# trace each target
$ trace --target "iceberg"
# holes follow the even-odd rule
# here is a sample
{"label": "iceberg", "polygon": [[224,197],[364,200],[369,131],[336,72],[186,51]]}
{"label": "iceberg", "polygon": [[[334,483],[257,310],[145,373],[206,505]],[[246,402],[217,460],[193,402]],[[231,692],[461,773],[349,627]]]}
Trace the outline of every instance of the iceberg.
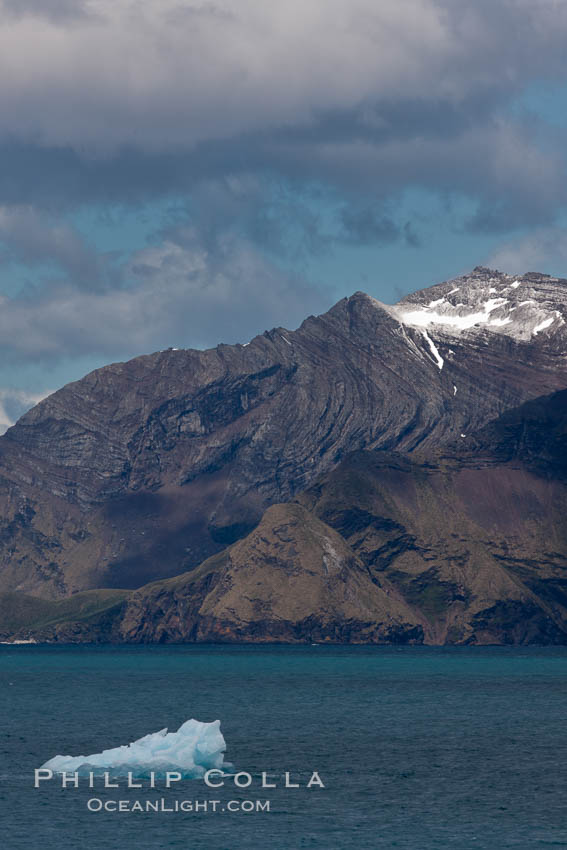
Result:
{"label": "iceberg", "polygon": [[177,771],[185,778],[201,778],[208,769],[221,769],[232,766],[224,763],[225,741],[220,729],[220,719],[209,723],[191,719],[183,723],[176,732],[168,732],[167,728],[147,735],[131,743],[86,756],[76,756],[56,755],[45,763],[41,769],[51,769],[54,773],[102,774],[108,771],[114,776],[125,776],[129,773],[138,778],[149,776],[152,772],[159,777],[169,771]]}

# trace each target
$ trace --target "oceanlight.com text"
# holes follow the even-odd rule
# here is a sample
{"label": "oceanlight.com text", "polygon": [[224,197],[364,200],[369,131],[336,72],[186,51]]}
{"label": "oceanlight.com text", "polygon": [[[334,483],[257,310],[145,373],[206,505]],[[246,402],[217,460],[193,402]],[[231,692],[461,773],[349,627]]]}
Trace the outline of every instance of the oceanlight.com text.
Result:
{"label": "oceanlight.com text", "polygon": [[125,800],[92,798],[87,801],[87,809],[91,812],[132,813],[138,812],[207,814],[208,813],[243,813],[270,812],[270,800],[231,800],[227,801],[213,800],[167,800],[163,797],[155,800]]}

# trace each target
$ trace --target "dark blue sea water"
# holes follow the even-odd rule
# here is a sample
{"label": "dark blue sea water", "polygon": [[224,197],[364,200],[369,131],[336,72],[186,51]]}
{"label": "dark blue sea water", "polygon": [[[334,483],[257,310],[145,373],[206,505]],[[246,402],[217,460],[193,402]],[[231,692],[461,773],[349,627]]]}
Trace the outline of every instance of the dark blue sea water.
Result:
{"label": "dark blue sea water", "polygon": [[[0,845],[7,850],[116,848],[120,850],[274,848],[324,848],[328,850],[387,848],[470,850],[567,846],[567,649],[294,647],[0,647],[0,651],[1,732]],[[188,780],[176,791],[62,790],[59,784],[33,789],[33,769],[55,754],[84,754],[125,743],[166,726],[173,730],[190,717],[209,721],[220,717],[230,759],[240,771],[307,777],[317,769],[327,788],[262,790],[257,784],[243,791],[212,792],[199,780]],[[219,800],[270,800],[270,812],[89,813],[86,802],[94,796],[104,801],[115,799]]]}

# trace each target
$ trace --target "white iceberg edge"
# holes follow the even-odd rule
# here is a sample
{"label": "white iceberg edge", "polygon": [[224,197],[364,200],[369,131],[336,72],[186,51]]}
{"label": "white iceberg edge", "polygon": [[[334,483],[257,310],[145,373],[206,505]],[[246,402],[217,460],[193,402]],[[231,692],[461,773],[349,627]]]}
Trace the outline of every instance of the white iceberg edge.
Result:
{"label": "white iceberg edge", "polygon": [[57,755],[43,764],[41,769],[49,769],[56,773],[60,773],[101,774],[108,771],[114,776],[125,776],[129,773],[137,777],[149,776],[152,771],[157,777],[168,771],[179,771],[184,778],[198,778],[203,776],[207,770],[215,768],[220,770],[233,765],[223,764],[226,744],[220,729],[220,719],[209,723],[191,719],[183,723],[176,732],[168,732],[167,728],[147,735],[129,744],[105,750],[99,753],[77,756]]}

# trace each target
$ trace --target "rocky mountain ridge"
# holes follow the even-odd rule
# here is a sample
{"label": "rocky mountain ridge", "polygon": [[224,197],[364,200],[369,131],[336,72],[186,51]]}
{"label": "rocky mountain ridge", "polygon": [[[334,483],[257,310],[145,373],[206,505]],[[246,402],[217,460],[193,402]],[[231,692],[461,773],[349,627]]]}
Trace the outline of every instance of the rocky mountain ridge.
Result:
{"label": "rocky mountain ridge", "polygon": [[[495,420],[469,441],[426,453],[354,452],[300,495],[296,502],[270,507],[252,533],[187,573],[131,591],[88,591],[58,602],[42,603],[25,596],[26,615],[12,622],[11,636],[49,640],[108,640],[132,642],[247,641],[462,644],[509,643],[567,643],[567,474],[560,462],[567,438],[567,390],[525,404]],[[14,593],[6,602],[14,608]]]}
{"label": "rocky mountain ridge", "polygon": [[393,314],[404,324],[414,327],[435,328],[436,332],[448,337],[461,336],[464,330],[469,335],[483,333],[504,335],[519,341],[529,342],[539,335],[554,343],[558,353],[565,353],[567,341],[567,281],[538,273],[529,273],[522,276],[508,275],[478,266],[473,273],[407,296],[391,308]]}
{"label": "rocky mountain ridge", "polygon": [[[28,413],[0,439],[0,591],[56,600],[99,588],[133,589],[192,570],[238,540],[248,540],[269,506],[299,500],[314,518],[339,533],[347,546],[353,547],[346,529],[336,527],[303,500],[317,482],[331,477],[360,452],[410,464],[405,479],[422,476],[428,464],[457,463],[460,470],[478,461],[472,448],[486,424],[527,401],[567,388],[565,304],[566,281],[532,273],[516,278],[478,267],[470,275],[415,293],[393,306],[383,305],[361,292],[341,301],[323,316],[308,318],[296,332],[277,328],[242,346],[221,346],[209,351],[165,351],[101,369],[51,395]],[[424,640],[438,640],[444,631],[407,612],[396,624],[421,629]],[[506,439],[497,451],[492,440],[483,465],[498,465],[507,450]],[[353,564],[365,564],[352,548]]]}

